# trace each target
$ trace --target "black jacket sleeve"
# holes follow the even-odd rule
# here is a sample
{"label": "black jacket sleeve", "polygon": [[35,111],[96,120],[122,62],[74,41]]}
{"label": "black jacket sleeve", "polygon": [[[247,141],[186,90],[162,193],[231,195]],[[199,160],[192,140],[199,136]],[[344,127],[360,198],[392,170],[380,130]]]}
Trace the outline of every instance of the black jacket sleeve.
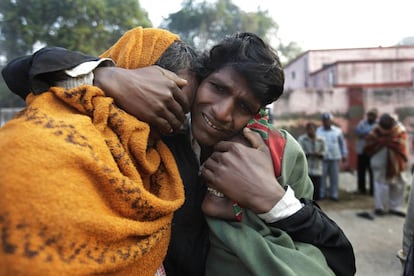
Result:
{"label": "black jacket sleeve", "polygon": [[293,240],[311,244],[319,248],[325,257],[329,266],[337,276],[342,276],[355,275],[356,271],[355,261],[355,257],[352,245],[339,226],[325,214],[315,202],[303,199],[300,201],[305,204],[303,208],[292,216],[277,222],[270,225],[286,231],[291,236]]}
{"label": "black jacket sleeve", "polygon": [[89,56],[82,53],[68,50],[64,48],[56,47],[46,47],[39,50],[32,55],[24,56],[15,59],[11,61],[3,68],[2,73],[4,79],[7,85],[12,92],[18,95],[23,99],[31,92],[38,94],[47,90],[55,81],[63,79],[61,71],[72,68],[84,62],[98,60],[98,57]]}

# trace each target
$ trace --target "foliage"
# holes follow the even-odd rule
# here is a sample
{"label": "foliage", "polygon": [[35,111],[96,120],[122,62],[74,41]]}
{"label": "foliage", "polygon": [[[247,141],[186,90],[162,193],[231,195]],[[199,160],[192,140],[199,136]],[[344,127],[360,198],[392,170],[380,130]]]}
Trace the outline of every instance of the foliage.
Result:
{"label": "foliage", "polygon": [[33,52],[37,46],[50,45],[59,46],[73,50],[78,50],[89,54],[96,55],[102,52],[115,42],[125,31],[138,25],[145,26],[150,26],[147,13],[141,9],[138,0],[91,0],[87,1],[77,0],[61,0],[57,1],[45,0],[0,0],[0,7],[0,47],[7,60]]}
{"label": "foliage", "polygon": [[[234,33],[240,31],[254,32],[270,43],[278,42],[277,36],[278,26],[274,19],[269,15],[268,11],[259,9],[255,12],[244,12],[230,0],[218,0],[215,2],[207,1],[185,0],[180,11],[171,14],[162,22],[161,27],[168,29],[180,35],[181,39],[200,50],[208,49],[222,39],[225,35]],[[287,58],[291,58],[300,53],[300,49],[296,43],[292,43],[285,45],[272,46],[279,51],[284,60]]]}
{"label": "foliage", "polygon": [[[100,54],[111,45],[127,30],[138,25],[146,27],[151,26],[147,13],[141,8],[138,0],[91,0],[87,1],[77,0],[0,0],[0,37],[1,59],[3,63],[9,61],[13,58],[31,53],[43,46],[58,46],[94,55]],[[266,10],[259,9],[255,12],[244,12],[230,0],[218,0],[214,2],[203,0],[184,0],[181,10],[170,15],[161,26],[179,34],[182,39],[201,50],[208,48],[216,43],[226,35],[239,31],[245,31],[254,32],[269,42],[278,42],[277,34],[278,26]],[[0,106],[6,106],[21,105],[19,98],[12,95],[1,80],[0,87]],[[276,48],[280,52],[282,57],[290,58],[300,50],[295,43],[285,45],[279,44]]]}
{"label": "foliage", "polygon": [[[137,0],[92,0],[86,1],[74,0],[0,0],[0,44],[2,62],[9,61],[13,58],[31,53],[43,46],[58,46],[87,53],[91,55],[99,55],[117,40],[126,31],[137,26],[149,27],[151,25],[146,11],[142,10]],[[11,106],[21,106],[25,102],[10,92],[2,79],[0,85],[0,106],[4,107]]]}
{"label": "foliage", "polygon": [[289,42],[288,44],[284,44],[280,43],[278,49],[281,54],[282,52],[283,62],[286,63],[287,63],[291,61],[300,55],[303,51],[297,42]]}
{"label": "foliage", "polygon": [[256,33],[264,38],[270,29],[277,31],[278,27],[272,18],[268,16],[267,11],[259,11],[255,13],[247,13],[243,11],[230,0],[219,0],[214,3],[206,1],[201,2],[192,0],[187,0],[183,2],[181,10],[168,16],[163,22],[162,27],[166,28],[180,35],[183,40],[199,49],[205,49],[210,47],[226,35],[239,31],[248,31]]}

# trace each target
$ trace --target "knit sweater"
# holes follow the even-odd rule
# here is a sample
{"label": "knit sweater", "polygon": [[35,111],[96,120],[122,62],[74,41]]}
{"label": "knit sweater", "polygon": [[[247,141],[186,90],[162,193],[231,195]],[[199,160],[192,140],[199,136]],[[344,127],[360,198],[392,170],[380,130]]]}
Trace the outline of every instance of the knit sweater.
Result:
{"label": "knit sweater", "polygon": [[[184,202],[183,185],[173,155],[162,141],[149,142],[149,126],[126,113],[114,105],[112,98],[105,97],[103,91],[94,86],[82,86],[71,90],[53,87],[48,91],[36,96],[32,94],[28,96],[26,109],[0,129],[0,162],[4,164],[0,168],[0,234],[2,238],[0,254],[0,275],[88,275],[92,274],[141,275],[154,275],[165,257],[170,239],[172,215]],[[140,54],[130,58],[139,60],[141,54],[144,61],[139,66],[151,65],[178,36],[159,30],[137,28],[129,32],[131,45],[115,44],[111,51],[111,57],[121,48],[135,48]],[[149,47],[149,51],[139,51],[138,45]],[[137,64],[132,62],[123,65],[127,68]],[[144,46],[140,39],[148,40]]]}

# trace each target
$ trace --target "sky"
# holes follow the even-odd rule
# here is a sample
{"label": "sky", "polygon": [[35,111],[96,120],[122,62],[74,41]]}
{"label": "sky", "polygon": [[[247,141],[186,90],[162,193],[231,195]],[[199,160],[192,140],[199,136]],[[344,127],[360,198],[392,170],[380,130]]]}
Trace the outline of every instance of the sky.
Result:
{"label": "sky", "polygon": [[[414,37],[414,0],[281,0],[232,0],[236,5],[246,12],[257,11],[258,7],[262,10],[267,10],[279,26],[278,36],[284,44],[295,41],[305,51],[309,50],[369,47],[383,47],[392,46],[398,43],[405,37]],[[140,0],[141,7],[146,10],[154,27],[158,27],[162,20],[170,14],[180,10],[182,0]]]}

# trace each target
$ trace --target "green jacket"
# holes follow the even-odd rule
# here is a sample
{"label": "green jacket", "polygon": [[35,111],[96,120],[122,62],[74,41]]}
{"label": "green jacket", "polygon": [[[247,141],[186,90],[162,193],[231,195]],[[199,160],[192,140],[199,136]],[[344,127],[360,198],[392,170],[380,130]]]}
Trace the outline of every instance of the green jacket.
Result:
{"label": "green jacket", "polygon": [[[258,275],[262,276],[271,275],[281,275],[286,276],[303,275],[312,276],[335,275],[329,267],[322,252],[313,245],[294,241],[287,233],[282,230],[267,224],[251,211],[244,209],[242,222],[228,221],[207,217],[207,221],[210,229],[210,248],[207,260],[206,275],[224,275],[228,276],[235,275]],[[306,158],[300,146],[292,136],[285,131],[280,130],[281,138],[286,140],[282,152],[280,175],[277,179],[282,186],[288,185],[295,191],[297,198],[311,198],[313,193],[313,186],[308,176]]]}

